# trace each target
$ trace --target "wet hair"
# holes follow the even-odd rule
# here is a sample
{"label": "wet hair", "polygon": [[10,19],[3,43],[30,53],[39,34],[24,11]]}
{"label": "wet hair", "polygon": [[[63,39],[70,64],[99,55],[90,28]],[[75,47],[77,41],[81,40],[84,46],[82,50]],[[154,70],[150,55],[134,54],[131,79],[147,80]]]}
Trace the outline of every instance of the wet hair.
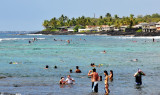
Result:
{"label": "wet hair", "polygon": [[70,69],[70,73],[72,73],[72,69]]}
{"label": "wet hair", "polygon": [[92,68],[93,72],[97,72],[96,71],[95,67],[93,70]]}
{"label": "wet hair", "polygon": [[56,69],[57,69],[57,66],[53,67]]}
{"label": "wet hair", "polygon": [[105,69],[104,73],[107,75],[108,75],[108,73]]}
{"label": "wet hair", "polygon": [[113,76],[113,71],[111,70],[110,71],[112,74],[112,78]]}
{"label": "wet hair", "polygon": [[47,66],[46,64],[46,68],[49,68],[48,64]]}
{"label": "wet hair", "polygon": [[61,79],[63,78],[65,77],[61,77]]}
{"label": "wet hair", "polygon": [[30,39],[29,42],[30,43],[31,43]]}
{"label": "wet hair", "polygon": [[12,62],[8,63],[11,64],[12,64]]}
{"label": "wet hair", "polygon": [[76,66],[76,69],[79,69],[79,66]]}

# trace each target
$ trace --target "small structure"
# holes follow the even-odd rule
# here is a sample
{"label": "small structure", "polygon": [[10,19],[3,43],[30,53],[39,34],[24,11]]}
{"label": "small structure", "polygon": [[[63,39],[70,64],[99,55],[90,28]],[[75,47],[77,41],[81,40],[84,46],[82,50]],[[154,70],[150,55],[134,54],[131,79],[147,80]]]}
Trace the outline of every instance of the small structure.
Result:
{"label": "small structure", "polygon": [[84,29],[78,29],[78,32],[85,32],[96,31],[100,31],[100,27],[98,26],[86,26],[86,28]]}
{"label": "small structure", "polygon": [[121,31],[125,31],[128,26],[129,25],[123,25],[125,26],[121,26],[120,29]]}
{"label": "small structure", "polygon": [[92,31],[90,29],[78,29],[78,32],[83,32]]}
{"label": "small structure", "polygon": [[113,31],[114,29],[114,27],[112,26],[105,25],[101,25],[100,27],[100,31]]}
{"label": "small structure", "polygon": [[160,21],[157,23],[156,24],[157,32],[159,32],[160,30]]}
{"label": "small structure", "polygon": [[100,31],[100,27],[98,26],[92,26],[88,25],[87,27],[86,25],[86,29],[89,29],[91,31]]}
{"label": "small structure", "polygon": [[146,28],[148,24],[149,23],[140,23],[137,25],[133,26],[133,28]]}
{"label": "small structure", "polygon": [[60,31],[69,31],[66,29],[70,27],[64,26],[56,28]]}
{"label": "small structure", "polygon": [[74,30],[75,26],[70,26],[72,27],[68,27],[67,30],[70,32],[74,32]]}

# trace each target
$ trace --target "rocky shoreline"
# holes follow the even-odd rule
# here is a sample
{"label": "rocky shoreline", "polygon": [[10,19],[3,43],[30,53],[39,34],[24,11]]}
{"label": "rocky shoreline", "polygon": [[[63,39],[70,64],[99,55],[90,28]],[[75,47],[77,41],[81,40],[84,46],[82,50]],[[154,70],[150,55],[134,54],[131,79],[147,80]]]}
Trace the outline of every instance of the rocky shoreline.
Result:
{"label": "rocky shoreline", "polygon": [[74,33],[72,32],[68,32],[64,31],[66,32],[59,31],[55,32],[47,31],[40,31],[32,34],[37,34],[52,35],[70,35],[83,34],[90,35],[95,34],[100,35],[104,35],[104,34],[112,36],[160,36],[160,32],[137,32],[133,31],[129,32],[115,31],[110,31],[96,32],[95,33],[91,32],[87,32],[81,33],[78,32]]}

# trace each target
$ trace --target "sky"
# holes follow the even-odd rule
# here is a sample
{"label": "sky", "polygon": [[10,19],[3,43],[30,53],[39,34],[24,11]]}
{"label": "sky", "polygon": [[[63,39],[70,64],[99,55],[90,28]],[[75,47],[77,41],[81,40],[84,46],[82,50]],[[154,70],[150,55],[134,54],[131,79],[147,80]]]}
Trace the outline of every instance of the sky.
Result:
{"label": "sky", "polygon": [[159,13],[160,15],[160,0],[0,0],[0,31],[39,31],[45,29],[42,25],[43,21],[45,20],[49,20],[54,17],[59,17],[63,14],[69,17],[69,18],[83,16],[90,17],[94,17],[94,13],[97,18],[102,15],[104,17],[106,13],[110,13],[113,17],[116,13],[119,17],[125,16],[129,16],[130,14],[134,14],[135,16],[140,15],[144,15],[148,14]]}

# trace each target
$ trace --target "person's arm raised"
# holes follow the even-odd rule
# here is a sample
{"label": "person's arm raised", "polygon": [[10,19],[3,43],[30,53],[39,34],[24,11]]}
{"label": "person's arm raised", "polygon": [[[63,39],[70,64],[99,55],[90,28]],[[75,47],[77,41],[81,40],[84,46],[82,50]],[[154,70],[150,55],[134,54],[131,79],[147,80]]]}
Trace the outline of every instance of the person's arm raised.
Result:
{"label": "person's arm raised", "polygon": [[91,69],[88,73],[88,76],[92,76],[91,72],[93,71]]}

